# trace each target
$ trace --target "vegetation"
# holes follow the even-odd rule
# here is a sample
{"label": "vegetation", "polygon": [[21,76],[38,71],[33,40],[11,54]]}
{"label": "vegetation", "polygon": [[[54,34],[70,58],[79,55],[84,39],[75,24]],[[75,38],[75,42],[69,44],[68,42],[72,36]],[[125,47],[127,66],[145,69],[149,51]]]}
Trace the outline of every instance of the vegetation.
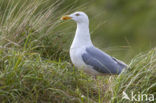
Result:
{"label": "vegetation", "polygon": [[[156,75],[156,48],[154,49],[153,49],[147,53],[146,54],[142,54],[142,53],[134,58],[135,59],[132,59],[130,64],[129,65],[129,69],[123,73],[114,80],[113,85],[113,97],[114,97],[112,101],[114,101],[111,103],[117,103],[115,102],[122,103],[131,103],[131,101],[128,101],[124,99],[123,100],[121,99],[123,95],[122,92],[125,91],[130,96],[132,91],[134,94],[147,94],[147,95],[151,94],[156,95],[156,81],[155,83]],[[143,100],[147,99],[145,97],[141,99],[145,99]],[[141,98],[140,96],[139,98]],[[137,99],[138,101],[138,98]]]}
{"label": "vegetation", "polygon": [[[140,5],[138,8],[133,8],[133,3],[137,1],[121,2],[124,0],[118,0],[115,2],[108,2],[108,0],[100,0],[88,2],[84,0],[77,1],[73,0],[69,1],[56,0],[27,0],[23,1],[19,0],[0,0],[0,103],[88,103],[110,103],[108,102],[119,103],[130,102],[125,100],[121,100],[123,91],[129,94],[131,91],[143,93],[148,93],[156,94],[155,90],[156,86],[155,82],[156,78],[155,74],[156,72],[156,49],[150,49],[155,46],[154,33],[156,33],[154,27],[155,23],[152,18],[156,16],[154,12],[155,8],[154,4],[156,2],[152,1],[148,4],[144,4],[144,0],[136,3]],[[76,10],[85,10],[89,15],[92,26],[90,26],[94,43],[102,48],[104,47],[107,52],[129,63],[129,69],[118,76],[110,76],[98,77],[96,80],[92,77],[78,70],[71,64],[68,53],[69,44],[71,42],[74,32],[75,26],[71,26],[73,22],[68,22],[68,23],[60,21],[60,16],[70,13]],[[151,20],[143,21],[147,18],[138,19],[142,16],[140,12],[142,8],[148,8],[144,14]],[[148,53],[142,53],[130,60],[136,54],[141,51],[150,50]],[[135,10],[134,18],[131,18],[130,14],[131,8]],[[103,13],[98,16],[97,11]],[[90,5],[86,9],[84,5]],[[124,11],[127,7],[129,11]],[[102,8],[104,4],[106,8]],[[125,22],[128,18],[129,22]],[[94,42],[96,41],[104,41],[102,42]],[[150,5],[150,8],[146,5]],[[104,10],[106,11],[101,11],[100,9]],[[115,13],[115,16],[111,15]],[[139,35],[143,33],[143,36]],[[134,32],[129,32],[135,30]],[[149,46],[149,41],[151,41]]]}

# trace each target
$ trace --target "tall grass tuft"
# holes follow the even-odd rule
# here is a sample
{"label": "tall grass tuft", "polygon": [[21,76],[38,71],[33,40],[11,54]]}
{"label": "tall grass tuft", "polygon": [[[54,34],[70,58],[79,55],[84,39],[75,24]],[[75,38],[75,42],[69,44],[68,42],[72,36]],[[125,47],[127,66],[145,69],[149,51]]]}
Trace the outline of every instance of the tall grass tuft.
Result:
{"label": "tall grass tuft", "polygon": [[55,31],[55,30],[60,22],[60,16],[63,15],[63,10],[58,10],[62,7],[59,6],[61,5],[63,1],[57,0],[56,1],[52,0],[27,0],[23,1],[19,0],[0,0],[0,42],[1,46],[9,48],[10,47],[14,47],[23,50],[33,51],[40,52],[40,53],[43,57],[47,57],[53,59],[53,60],[63,56],[63,53],[65,56],[66,52],[63,49],[63,42],[65,41],[62,35],[61,31]]}
{"label": "tall grass tuft", "polygon": [[[156,95],[156,60],[156,48],[152,49],[152,50],[145,54],[142,53],[137,56],[136,57],[132,59],[131,63],[129,64],[129,68],[128,70],[124,72],[115,79],[113,83],[112,94],[112,103],[131,103],[131,101],[124,99],[122,99],[123,95],[123,90],[129,97],[130,95],[130,99],[132,99],[131,97],[131,93],[136,94],[137,96],[137,98],[135,99],[139,100],[138,95],[142,94],[146,94],[149,95],[151,94]],[[142,98],[145,102],[146,97]]]}

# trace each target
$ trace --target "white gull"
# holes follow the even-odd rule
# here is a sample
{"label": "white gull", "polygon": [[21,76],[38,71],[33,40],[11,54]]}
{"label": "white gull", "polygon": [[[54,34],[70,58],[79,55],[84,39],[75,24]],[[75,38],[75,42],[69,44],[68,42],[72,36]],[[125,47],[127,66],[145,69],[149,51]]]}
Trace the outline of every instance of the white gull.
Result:
{"label": "white gull", "polygon": [[120,74],[127,66],[125,63],[113,57],[112,57],[106,53],[97,48],[93,45],[90,37],[89,26],[89,20],[87,15],[83,12],[76,12],[69,15],[64,16],[60,19],[65,20],[71,19],[73,20],[77,23],[77,27],[74,39],[70,48],[70,57],[72,62],[77,68],[81,69],[90,74],[96,76],[96,75],[111,74]]}

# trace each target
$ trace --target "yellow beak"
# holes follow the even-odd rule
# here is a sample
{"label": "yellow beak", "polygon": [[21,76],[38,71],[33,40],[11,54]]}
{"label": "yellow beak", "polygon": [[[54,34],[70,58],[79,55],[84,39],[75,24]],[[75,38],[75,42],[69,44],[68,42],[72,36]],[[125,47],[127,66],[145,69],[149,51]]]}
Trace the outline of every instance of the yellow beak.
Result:
{"label": "yellow beak", "polygon": [[62,20],[67,20],[72,18],[68,15],[64,15],[66,16],[62,16],[61,19]]}

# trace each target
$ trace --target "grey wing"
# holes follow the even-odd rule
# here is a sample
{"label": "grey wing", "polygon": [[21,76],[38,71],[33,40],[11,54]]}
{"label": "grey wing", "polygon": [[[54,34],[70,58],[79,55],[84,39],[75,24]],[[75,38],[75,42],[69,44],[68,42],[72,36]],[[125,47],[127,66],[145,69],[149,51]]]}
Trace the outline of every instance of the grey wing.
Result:
{"label": "grey wing", "polygon": [[112,58],[123,68],[129,67],[127,66],[128,65],[124,63],[124,62],[117,59],[113,57]]}
{"label": "grey wing", "polygon": [[98,49],[94,47],[88,47],[90,48],[86,48],[86,54],[85,52],[82,56],[83,61],[88,65],[92,66],[93,68],[94,69],[99,72],[101,73],[112,74],[117,74],[121,73],[122,69],[126,67],[126,66],[120,63],[117,59],[113,58],[107,54]]}

